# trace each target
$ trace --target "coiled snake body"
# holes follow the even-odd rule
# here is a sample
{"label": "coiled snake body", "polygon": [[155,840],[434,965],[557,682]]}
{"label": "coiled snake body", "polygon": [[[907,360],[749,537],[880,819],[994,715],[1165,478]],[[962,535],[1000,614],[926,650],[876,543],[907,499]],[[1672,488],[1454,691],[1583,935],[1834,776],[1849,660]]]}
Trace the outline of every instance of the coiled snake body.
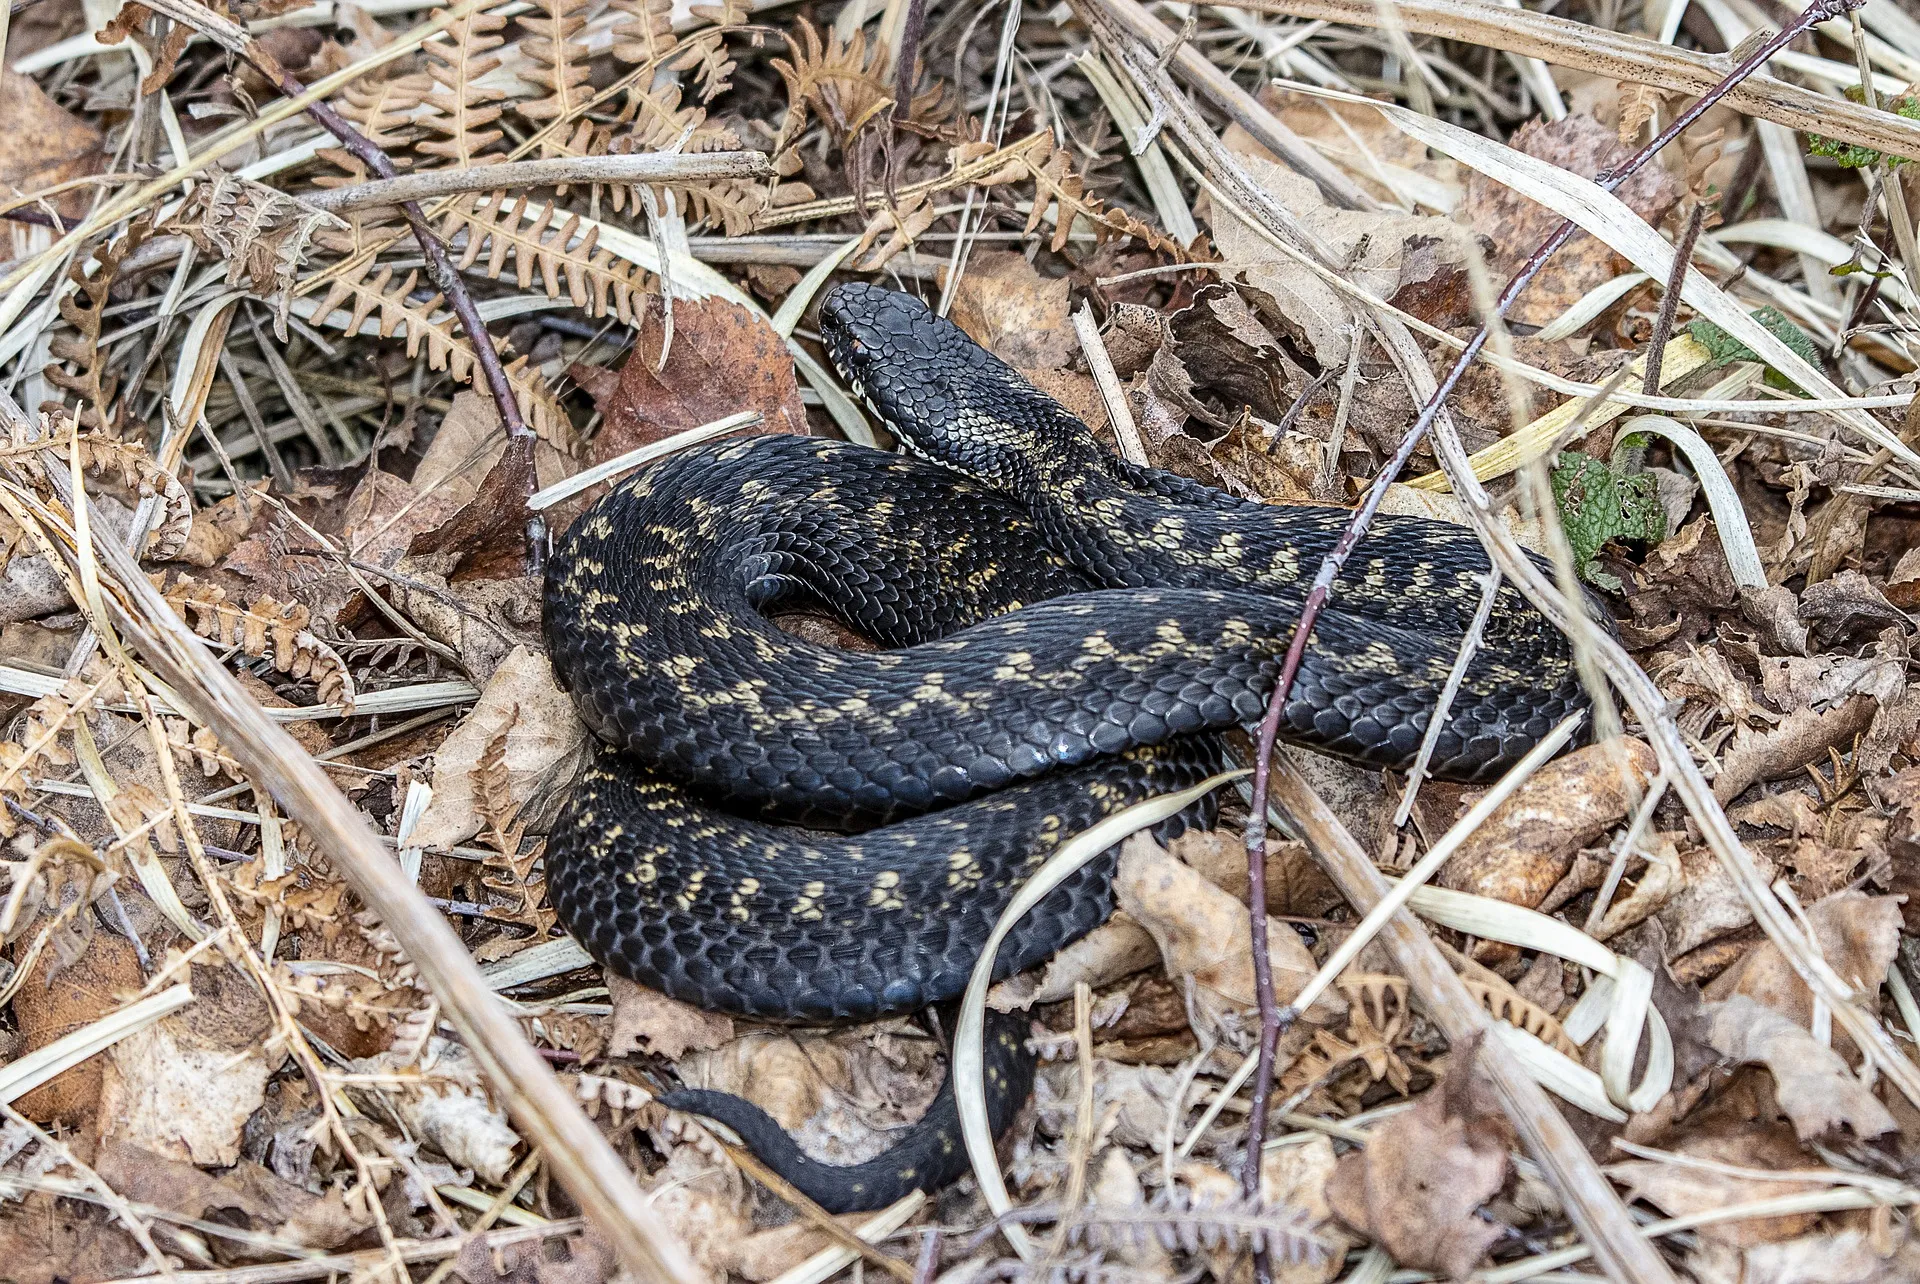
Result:
{"label": "coiled snake body", "polygon": [[[1215,732],[1258,720],[1312,575],[1349,515],[1338,509],[1257,505],[1107,455],[1084,425],[915,299],[868,285],[841,285],[822,304],[822,334],[843,377],[919,460],[829,441],[779,436],[722,441],[684,451],[612,491],[569,529],[549,565],[543,618],[555,671],[604,745],[553,830],[547,852],[549,889],[565,926],[608,968],[698,1005],[763,1019],[812,1022],[869,1019],[956,997],[987,934],[1023,878],[1064,840],[1131,802],[1196,783],[1222,764]],[[1282,716],[1285,740],[1386,768],[1410,766],[1482,591],[1486,556],[1467,531],[1440,523],[1383,517],[1338,582]],[[1585,700],[1563,638],[1510,589],[1503,589],[1436,747],[1433,773],[1462,780],[1498,773]],[[666,1101],[728,1122],[770,1164],[831,1210],[875,1207],[964,1171],[950,1094],[944,1089],[925,1119],[883,1156],[853,1168],[814,1163],[758,1109],[724,1094],[683,1090]],[[1028,967],[1107,917],[1111,864],[1097,863],[1052,894],[1000,951],[1002,975]],[[1032,1070],[1014,1022],[989,1031],[990,1113],[998,1129],[1024,1098]],[[800,606],[830,612],[880,645],[875,653],[831,649],[781,631],[769,617]]]}

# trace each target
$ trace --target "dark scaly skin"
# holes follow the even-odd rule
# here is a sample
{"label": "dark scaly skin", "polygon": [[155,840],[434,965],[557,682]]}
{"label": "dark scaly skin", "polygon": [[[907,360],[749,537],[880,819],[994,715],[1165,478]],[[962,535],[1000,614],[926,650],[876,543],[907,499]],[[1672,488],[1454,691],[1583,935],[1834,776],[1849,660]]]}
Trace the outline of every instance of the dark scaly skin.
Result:
{"label": "dark scaly skin", "polygon": [[[548,569],[545,628],[557,672],[608,749],[570,803],[548,843],[549,881],[563,921],[607,967],[700,1005],[782,1021],[873,1017],[957,995],[990,926],[1021,878],[1061,840],[1122,806],[1203,776],[1219,750],[1201,735],[1258,717],[1312,571],[1346,518],[1337,510],[1253,505],[1104,455],[1081,424],[913,300],[869,287],[840,287],[822,305],[823,332],[840,369],[903,441],[949,468],[830,442],[768,437],[698,446],[618,488],[571,528]],[[1285,739],[1380,766],[1409,765],[1478,597],[1486,559],[1470,537],[1438,524],[1391,518],[1361,550],[1318,628],[1281,726]],[[1502,770],[1584,700],[1562,639],[1514,597],[1503,597],[1438,746],[1435,774],[1473,780]],[[925,1120],[873,1163],[845,1169],[808,1161],[762,1112],[724,1093],[676,1093],[668,1100],[730,1123],[775,1168],[831,1209],[876,1208],[912,1188],[930,1189],[965,1171],[946,1088]],[[1000,958],[1002,972],[1035,962],[1106,916],[1104,867],[1057,891]],[[825,609],[892,650],[866,655],[814,646],[772,627],[765,613],[798,605]],[[994,1026],[989,1096],[996,1128],[1013,1113],[1032,1073],[1012,1024]],[[852,827],[935,812],[849,838],[746,819],[741,813]]]}

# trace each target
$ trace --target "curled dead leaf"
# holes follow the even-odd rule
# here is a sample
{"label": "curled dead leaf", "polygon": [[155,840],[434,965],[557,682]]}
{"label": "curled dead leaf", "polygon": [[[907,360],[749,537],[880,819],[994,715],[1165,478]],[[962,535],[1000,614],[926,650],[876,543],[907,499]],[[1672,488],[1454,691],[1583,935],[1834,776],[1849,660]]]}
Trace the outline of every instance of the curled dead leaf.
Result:
{"label": "curled dead leaf", "polygon": [[1486,1085],[1472,1073],[1477,1045],[1456,1051],[1443,1083],[1419,1097],[1412,1109],[1393,1116],[1371,1133],[1366,1149],[1343,1156],[1324,1189],[1333,1215],[1386,1248],[1401,1265],[1438,1271],[1454,1279],[1464,1279],[1505,1230],[1499,1222],[1480,1216],[1477,1210],[1505,1185],[1511,1130]]}
{"label": "curled dead leaf", "polygon": [[1645,792],[1658,764],[1652,749],[1639,740],[1623,738],[1589,746],[1544,765],[1489,817],[1441,870],[1438,885],[1535,908],[1567,872],[1578,852],[1625,817]]}

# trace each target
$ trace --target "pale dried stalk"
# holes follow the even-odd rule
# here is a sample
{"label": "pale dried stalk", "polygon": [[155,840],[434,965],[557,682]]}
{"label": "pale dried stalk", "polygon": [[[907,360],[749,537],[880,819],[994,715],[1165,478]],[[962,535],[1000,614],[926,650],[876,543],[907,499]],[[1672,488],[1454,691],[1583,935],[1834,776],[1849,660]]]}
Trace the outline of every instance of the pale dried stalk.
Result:
{"label": "pale dried stalk", "polygon": [[[1732,64],[1726,56],[1700,53],[1558,17],[1477,0],[1396,0],[1392,12],[1409,33],[1491,47],[1627,82],[1644,84],[1686,95],[1699,95],[1722,81]],[[1920,122],[1814,92],[1761,73],[1749,77],[1725,96],[1724,103],[1742,114],[1920,160]],[[1228,0],[1230,7],[1371,28],[1382,25],[1381,12],[1373,0]]]}
{"label": "pale dried stalk", "polygon": [[[1583,1237],[1612,1277],[1632,1281],[1670,1281],[1674,1278],[1657,1252],[1635,1235],[1630,1215],[1565,1121],[1530,1080],[1513,1096],[1502,1095],[1505,1105]],[[1303,230],[1291,213],[1262,189],[1172,85],[1150,48],[1142,50],[1117,23],[1115,6],[1128,0],[1083,0],[1074,7],[1111,47],[1150,101],[1164,103],[1171,131],[1193,154],[1192,171],[1213,198],[1233,207],[1247,223],[1337,276],[1339,265],[1326,263],[1326,249]],[[1438,385],[1429,361],[1406,325],[1395,314],[1379,308],[1366,320],[1420,404],[1432,397]],[[1457,442],[1449,412],[1442,403],[1434,417],[1434,432],[1444,432]],[[1451,971],[1446,972],[1460,1003],[1473,1003]],[[1382,894],[1377,891],[1355,906],[1368,907]],[[1174,147],[1175,158],[1185,159],[1181,147]],[[1431,942],[1425,942],[1428,953],[1437,961]],[[1408,924],[1404,912],[1392,922]]]}
{"label": "pale dried stalk", "polygon": [[[275,798],[392,933],[483,1070],[491,1090],[530,1143],[540,1148],[563,1188],[603,1231],[624,1263],[643,1280],[698,1284],[702,1276],[634,1182],[633,1175],[545,1064],[485,982],[459,938],[409,881],[362,816],[291,737],[269,718],[173,611],[127,551],[112,540],[95,538],[92,553],[115,582],[109,600],[120,630],[189,709]],[[0,394],[0,414],[31,433],[29,422],[12,398]]]}
{"label": "pale dried stalk", "polygon": [[[286,1284],[329,1275],[357,1279],[391,1261],[383,1250],[368,1250],[359,1252],[317,1255],[295,1261],[190,1272],[174,1272],[175,1284]],[[513,1245],[577,1234],[585,1228],[581,1218],[569,1218],[530,1227],[514,1227],[468,1236],[401,1242],[396,1251],[402,1264],[420,1263],[454,1257],[470,1243],[478,1243],[490,1253]],[[151,1275],[114,1280],[108,1284],[150,1284]]]}
{"label": "pale dried stalk", "polygon": [[[1655,1249],[1639,1236],[1614,1190],[1557,1107],[1517,1061],[1490,1054],[1474,1062],[1495,1087],[1506,1117],[1513,1122],[1528,1153],[1546,1169],[1554,1188],[1583,1229],[1583,1239],[1612,1279],[1671,1281],[1673,1277]],[[1313,791],[1283,750],[1273,760],[1269,784],[1272,800],[1298,830],[1312,854],[1352,906],[1365,913],[1392,890],[1365,851]],[[1493,1019],[1472,995],[1417,919],[1404,909],[1387,921],[1378,938],[1409,982],[1422,1007],[1457,1048],[1476,1037],[1491,1039]],[[1612,1227],[1617,1221],[1620,1235],[1595,1235],[1586,1225]]]}
{"label": "pale dried stalk", "polygon": [[[1313,180],[1334,204],[1355,210],[1378,210],[1383,207],[1342,170],[1281,121],[1193,45],[1181,41],[1173,55],[1171,65],[1179,77],[1294,170]],[[1107,0],[1108,11],[1137,38],[1163,50],[1175,43],[1175,34],[1135,0]]]}
{"label": "pale dried stalk", "polygon": [[302,201],[317,208],[334,211],[430,199],[467,192],[513,190],[573,183],[678,183],[767,176],[773,172],[767,155],[753,150],[680,154],[645,153],[517,161],[467,170],[442,169],[300,195]]}

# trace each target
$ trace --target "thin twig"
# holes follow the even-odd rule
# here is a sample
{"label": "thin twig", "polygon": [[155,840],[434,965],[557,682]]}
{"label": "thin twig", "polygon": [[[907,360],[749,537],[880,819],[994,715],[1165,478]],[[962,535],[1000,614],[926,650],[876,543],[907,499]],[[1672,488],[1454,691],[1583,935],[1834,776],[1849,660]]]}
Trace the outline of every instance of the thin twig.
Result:
{"label": "thin twig", "polygon": [[767,155],[753,150],[699,153],[641,153],[518,161],[467,169],[442,169],[372,181],[301,195],[302,202],[332,212],[430,199],[469,192],[527,189],[573,183],[676,183],[738,178],[761,178],[773,173]]}
{"label": "thin twig", "polygon": [[[501,463],[521,470],[529,495],[536,485],[532,457],[534,434],[525,421],[493,341],[444,243],[433,233],[417,200],[400,202],[401,209],[425,257],[428,273],[456,316],[471,345],[479,369],[509,437],[508,455]],[[203,34],[249,64],[291,99],[307,89],[241,26],[193,0],[153,0],[147,7]],[[306,111],[372,173],[385,181],[399,176],[388,155],[322,99],[309,104]],[[544,519],[531,510],[527,523],[527,552],[530,572],[537,575],[544,555],[546,536]]]}
{"label": "thin twig", "polygon": [[1675,247],[1675,255],[1651,339],[1646,346],[1642,387],[1643,395],[1657,395],[1661,387],[1661,370],[1666,345],[1671,337],[1686,277],[1699,236],[1704,226],[1705,206],[1703,202],[1695,202],[1687,223]]}
{"label": "thin twig", "polygon": [[[1490,321],[1480,326],[1439,383],[1390,460],[1382,468],[1345,531],[1316,574],[1260,726],[1256,754],[1252,804],[1246,833],[1252,904],[1264,906],[1268,773],[1280,720],[1316,621],[1347,558],[1369,529],[1389,486],[1400,474],[1466,370],[1488,341],[1491,321],[1501,318],[1552,256],[1576,234],[1576,223],[1566,219],[1527,259],[1495,300]],[[1737,85],[1765,65],[1771,56],[1817,22],[1846,11],[1865,0],[1817,0],[1772,38],[1752,53],[1624,163],[1597,181],[1604,191],[1613,192]],[[1256,1072],[1252,1114],[1249,1121],[1250,1158],[1242,1185],[1251,1194],[1257,1187],[1259,1140],[1263,1138],[1272,1048],[1278,1044],[1280,1013],[1272,992],[1270,971],[1263,968],[1264,944],[1260,913],[1256,913],[1255,966],[1262,1021],[1262,1065]]]}

